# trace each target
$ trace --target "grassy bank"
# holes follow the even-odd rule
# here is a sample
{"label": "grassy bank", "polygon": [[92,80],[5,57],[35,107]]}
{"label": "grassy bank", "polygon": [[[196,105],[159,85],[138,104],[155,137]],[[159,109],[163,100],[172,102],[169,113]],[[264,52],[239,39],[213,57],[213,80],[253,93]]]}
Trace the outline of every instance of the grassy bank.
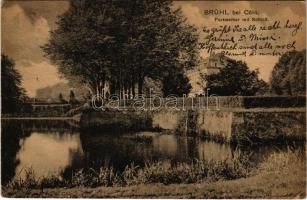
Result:
{"label": "grassy bank", "polygon": [[[25,181],[19,185],[9,185],[2,188],[2,195],[9,197],[142,197],[152,198],[156,197],[199,198],[284,198],[305,198],[306,176],[305,159],[297,155],[297,152],[274,153],[256,169],[244,171],[249,168],[245,166],[240,169],[236,166],[230,163],[226,164],[222,162],[204,166],[202,162],[189,165],[185,164],[180,164],[173,166],[169,163],[163,163],[159,162],[140,169],[131,166],[126,168],[122,175],[113,175],[109,168],[108,172],[101,170],[95,177],[91,176],[85,177],[84,172],[78,172],[75,180],[70,183],[73,185],[46,185],[44,186],[36,183],[28,186]],[[56,183],[49,178],[50,183]]]}
{"label": "grassy bank", "polygon": [[229,180],[247,176],[251,170],[247,162],[242,161],[238,158],[233,159],[228,159],[219,162],[211,161],[200,161],[196,160],[191,163],[182,163],[172,164],[170,160],[166,161],[150,162],[146,163],[144,167],[135,166],[133,163],[129,165],[121,172],[115,172],[112,167],[102,167],[97,170],[91,169],[81,169],[75,172],[73,172],[71,178],[65,179],[59,176],[52,175],[45,177],[41,177],[37,178],[34,171],[30,168],[25,170],[24,177],[16,178],[5,187],[15,189],[21,189],[25,188],[30,189],[55,188],[60,187],[67,187],[71,188],[76,187],[95,187],[104,186],[108,187],[137,185],[142,184],[161,183],[166,185],[176,183],[197,183],[206,180],[216,181],[222,179]]}

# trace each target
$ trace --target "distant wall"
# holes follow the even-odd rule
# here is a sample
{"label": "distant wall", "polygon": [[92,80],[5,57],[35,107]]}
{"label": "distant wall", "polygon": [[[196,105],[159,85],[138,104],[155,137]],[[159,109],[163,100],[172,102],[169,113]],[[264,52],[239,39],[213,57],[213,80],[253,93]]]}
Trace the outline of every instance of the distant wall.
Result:
{"label": "distant wall", "polygon": [[172,112],[166,113],[166,111],[153,113],[153,125],[165,129],[171,130],[178,134],[185,135],[191,135],[211,138],[227,142],[237,142],[258,143],[267,142],[272,140],[276,141],[277,140],[281,142],[291,140],[305,141],[306,125],[306,114],[304,110],[289,111],[280,109],[276,111],[266,111],[266,109],[259,111],[250,111],[246,109],[243,111],[212,111],[202,110],[181,112]]}
{"label": "distant wall", "polygon": [[112,132],[117,131],[126,131],[164,129],[176,134],[182,135],[208,137],[226,142],[236,142],[259,143],[276,140],[281,142],[291,140],[305,141],[306,125],[306,114],[304,109],[288,110],[290,109],[277,109],[273,111],[270,109],[263,109],[259,111],[246,109],[238,111],[231,111],[227,110],[221,111],[208,111],[204,109],[180,111],[173,111],[165,110],[147,111],[105,111],[103,112],[91,111],[83,113],[81,117],[80,124],[81,128],[88,128],[108,130]]}
{"label": "distant wall", "polygon": [[[306,123],[305,102],[306,98],[304,96],[290,97],[273,96],[267,97],[250,97],[233,96],[229,97],[212,97],[208,98],[204,97],[180,99],[177,100],[177,109],[167,109],[164,102],[145,99],[145,110],[141,110],[135,111],[132,106],[134,101],[128,100],[125,103],[127,110],[117,111],[108,111],[98,112],[90,109],[88,113],[83,113],[81,119],[81,126],[86,127],[103,127],[112,130],[116,129],[125,130],[165,129],[177,134],[186,135],[195,135],[205,137],[210,137],[228,142],[235,142],[239,141],[246,142],[261,142],[273,140],[301,140],[305,141]],[[149,105],[157,107],[161,103],[160,109],[152,109]]]}
{"label": "distant wall", "polygon": [[68,111],[77,107],[81,105],[62,104],[58,103],[46,103],[42,104],[36,103],[31,104],[29,103],[24,103],[22,107],[20,111],[21,112],[16,113],[6,114],[2,114],[2,117],[66,117],[66,115]]}
{"label": "distant wall", "polygon": [[164,110],[163,111],[157,112],[152,114],[152,125],[154,128],[158,128],[170,130],[176,130],[180,125],[180,119],[185,117],[183,112],[170,111]]}
{"label": "distant wall", "polygon": [[[278,108],[301,107],[306,107],[306,96],[210,96],[208,97],[194,97],[183,98],[179,97],[177,98],[176,107],[182,110],[183,109],[187,110],[200,107],[205,108],[209,107],[212,110],[216,110],[216,108],[224,109],[225,108],[231,109],[234,108]],[[146,109],[150,109],[150,107],[156,107],[161,106],[163,110],[165,108],[168,101],[171,101],[166,98],[161,98],[161,102],[158,98],[150,99],[148,98],[141,101],[144,103]],[[132,108],[136,100],[122,100],[120,105],[124,105],[128,108]],[[170,106],[170,104],[167,105]]]}
{"label": "distant wall", "polygon": [[114,132],[117,131],[122,131],[141,130],[145,130],[152,127],[152,118],[148,116],[146,112],[128,112],[120,111],[122,112],[116,111],[95,111],[89,110],[82,113],[80,120],[80,128],[85,129],[92,129],[108,131]]}
{"label": "distant wall", "polygon": [[231,141],[232,134],[233,112],[213,111],[200,111],[199,113],[198,111],[197,126],[195,132],[199,135],[203,135],[214,136],[219,139],[222,139],[227,141]]}

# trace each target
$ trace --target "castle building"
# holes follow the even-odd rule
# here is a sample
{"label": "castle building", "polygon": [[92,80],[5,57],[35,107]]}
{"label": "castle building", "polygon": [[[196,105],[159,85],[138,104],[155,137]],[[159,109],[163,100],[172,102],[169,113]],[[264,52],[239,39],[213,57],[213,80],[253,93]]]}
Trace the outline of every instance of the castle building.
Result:
{"label": "castle building", "polygon": [[229,58],[220,53],[214,54],[216,53],[211,53],[209,57],[205,58],[202,58],[202,59],[199,65],[194,67],[193,69],[187,71],[187,77],[189,78],[192,88],[190,92],[189,96],[194,96],[199,95],[203,93],[203,88],[205,88],[206,84],[204,80],[203,81],[200,75],[205,74],[209,75],[218,73],[219,71],[227,65]]}

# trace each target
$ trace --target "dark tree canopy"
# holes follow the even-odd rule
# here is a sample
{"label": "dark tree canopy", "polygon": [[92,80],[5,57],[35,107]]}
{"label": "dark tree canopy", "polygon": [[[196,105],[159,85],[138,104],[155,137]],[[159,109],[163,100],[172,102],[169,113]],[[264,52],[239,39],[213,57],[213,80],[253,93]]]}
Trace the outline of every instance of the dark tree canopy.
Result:
{"label": "dark tree canopy", "polygon": [[229,59],[228,64],[223,68],[217,74],[205,75],[202,76],[206,84],[206,88],[210,88],[210,93],[213,94],[223,96],[239,95],[242,96],[252,96],[265,93],[268,87],[266,83],[258,77],[259,72],[256,70],[252,71],[247,67],[246,63]]}
{"label": "dark tree canopy", "polygon": [[74,93],[71,89],[69,97],[69,103],[72,104],[78,104],[79,102],[76,98]]}
{"label": "dark tree canopy", "polygon": [[103,1],[93,0],[89,1],[81,0],[75,0],[71,2],[69,10],[60,17],[57,23],[58,27],[55,31],[51,32],[51,39],[43,48],[45,52],[58,67],[60,73],[69,80],[78,81],[88,86],[92,92],[97,94],[101,93],[104,88],[105,82],[109,82],[111,94],[136,93],[136,86],[138,89],[138,94],[142,93],[143,86],[145,77],[163,81],[166,77],[173,78],[168,75],[168,71],[176,69],[177,72],[184,74],[184,70],[195,65],[198,59],[197,44],[198,37],[196,32],[196,28],[186,23],[186,19],[182,15],[180,10],[171,10],[171,1],[135,0],[137,1]]}
{"label": "dark tree canopy", "polygon": [[274,66],[270,80],[270,89],[273,94],[282,95],[306,95],[306,50],[301,51],[294,51],[288,52],[282,55],[279,60],[277,64]]}
{"label": "dark tree canopy", "polygon": [[1,55],[1,88],[2,94],[1,92],[2,104],[2,112],[5,113],[9,113],[18,112],[20,109],[24,100],[25,96],[25,92],[23,88],[21,86],[21,76],[17,70],[15,68],[15,63],[9,57],[5,55]]}
{"label": "dark tree canopy", "polygon": [[164,96],[173,95],[181,96],[184,94],[188,95],[192,87],[190,83],[189,84],[189,80],[184,73],[177,72],[173,72],[163,78],[162,85],[162,91],[164,95]]}

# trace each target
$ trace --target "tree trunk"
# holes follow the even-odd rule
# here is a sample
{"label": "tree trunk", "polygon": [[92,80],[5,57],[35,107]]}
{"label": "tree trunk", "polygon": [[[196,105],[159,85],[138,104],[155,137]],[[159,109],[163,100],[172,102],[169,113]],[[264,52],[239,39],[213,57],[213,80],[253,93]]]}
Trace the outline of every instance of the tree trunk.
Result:
{"label": "tree trunk", "polygon": [[103,75],[101,82],[101,93],[103,100],[105,97],[105,90],[104,92],[105,86],[105,75]]}
{"label": "tree trunk", "polygon": [[143,84],[143,78],[139,78],[138,83],[138,94],[141,95],[142,94]]}
{"label": "tree trunk", "polygon": [[128,91],[127,89],[128,95],[128,99],[131,99],[131,84],[128,84]]}
{"label": "tree trunk", "polygon": [[116,94],[115,93],[116,89],[116,85],[115,85],[114,81],[110,81],[109,89],[110,95]]}
{"label": "tree trunk", "polygon": [[135,98],[135,84],[133,80],[131,84],[132,90],[132,97]]}
{"label": "tree trunk", "polygon": [[99,86],[100,85],[96,84],[96,95],[99,96]]}

